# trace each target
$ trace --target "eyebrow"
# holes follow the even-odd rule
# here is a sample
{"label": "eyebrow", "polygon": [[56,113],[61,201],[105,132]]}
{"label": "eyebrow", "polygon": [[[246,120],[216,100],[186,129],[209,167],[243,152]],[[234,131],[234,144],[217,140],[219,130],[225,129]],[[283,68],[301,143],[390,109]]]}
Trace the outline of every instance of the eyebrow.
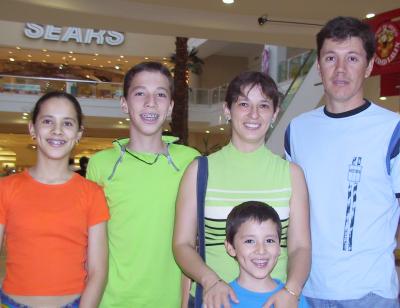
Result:
{"label": "eyebrow", "polygon": [[[136,86],[131,88],[132,90],[133,91],[139,89],[144,89],[147,87],[143,86]],[[159,90],[163,90],[167,92],[169,92],[169,89],[168,89],[164,87],[158,87],[155,89]]]}

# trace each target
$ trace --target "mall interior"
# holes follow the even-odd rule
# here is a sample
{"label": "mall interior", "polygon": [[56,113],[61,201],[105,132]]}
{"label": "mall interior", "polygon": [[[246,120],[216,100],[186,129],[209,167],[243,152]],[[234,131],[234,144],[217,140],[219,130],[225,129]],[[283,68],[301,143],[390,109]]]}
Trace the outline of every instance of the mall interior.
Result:
{"label": "mall interior", "polygon": [[[335,16],[344,15],[365,19],[367,14],[380,14],[398,9],[392,0],[365,0],[362,4],[339,0],[327,10],[325,1],[309,0],[307,5],[295,5],[287,0],[272,3],[264,0],[235,1],[229,5],[221,0],[194,1],[190,0],[145,0],[141,1],[119,0],[60,0],[46,1],[24,0],[1,0],[0,5],[0,171],[3,175],[21,170],[35,163],[35,145],[28,135],[27,126],[31,109],[40,95],[51,90],[64,90],[77,96],[83,108],[85,132],[81,143],[76,147],[73,158],[76,166],[81,156],[90,156],[97,151],[109,147],[114,139],[128,136],[129,118],[120,110],[119,99],[122,92],[121,82],[126,71],[139,62],[150,60],[163,63],[172,70],[174,66],[175,41],[177,36],[188,38],[188,50],[192,52],[195,65],[188,69],[187,80],[189,87],[189,144],[206,154],[216,151],[229,140],[229,128],[222,115],[222,105],[227,84],[238,73],[247,70],[262,70],[268,60],[268,72],[278,82],[281,92],[285,94],[279,123],[269,135],[267,145],[278,154],[283,155],[283,132],[290,119],[323,103],[323,89],[316,68],[315,35],[326,21]],[[384,107],[400,113],[400,88],[391,96],[381,96],[380,75],[375,75],[366,81],[365,89],[366,97]],[[170,133],[170,124],[166,123],[164,129],[166,134]]]}

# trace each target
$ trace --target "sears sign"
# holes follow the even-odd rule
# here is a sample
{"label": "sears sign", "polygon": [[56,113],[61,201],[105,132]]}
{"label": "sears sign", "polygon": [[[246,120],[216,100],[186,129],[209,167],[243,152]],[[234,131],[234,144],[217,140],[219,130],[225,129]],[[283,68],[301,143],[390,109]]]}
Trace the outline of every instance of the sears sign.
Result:
{"label": "sears sign", "polygon": [[25,23],[24,34],[28,37],[34,39],[38,39],[42,38],[46,40],[55,41],[61,41],[65,42],[74,41],[77,43],[90,44],[94,41],[99,45],[107,44],[111,46],[115,46],[120,45],[124,42],[125,38],[123,33],[115,31],[104,30],[84,29],[76,27],[65,27],[65,28],[52,25],[43,25],[32,23]]}

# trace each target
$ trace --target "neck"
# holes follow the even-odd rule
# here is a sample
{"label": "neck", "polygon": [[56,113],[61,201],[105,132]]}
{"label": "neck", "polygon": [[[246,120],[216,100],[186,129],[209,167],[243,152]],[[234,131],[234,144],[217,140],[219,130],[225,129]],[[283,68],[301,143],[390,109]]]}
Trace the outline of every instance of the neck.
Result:
{"label": "neck", "polygon": [[349,111],[357,108],[361,106],[366,102],[363,98],[362,94],[355,97],[350,100],[345,102],[339,101],[329,100],[328,98],[326,105],[326,110],[332,113],[341,113]]}
{"label": "neck", "polygon": [[60,160],[54,160],[42,158],[39,155],[36,165],[29,169],[30,175],[35,179],[40,182],[50,184],[61,184],[66,182],[73,176],[73,171],[69,169],[68,162],[68,158]]}
{"label": "neck", "polygon": [[266,277],[262,279],[258,279],[253,277],[246,277],[240,274],[237,280],[238,284],[244,288],[251,291],[263,293],[273,291],[277,286],[277,285],[273,279],[269,275]]}
{"label": "neck", "polygon": [[248,153],[253,152],[260,148],[264,144],[263,140],[262,142],[248,143],[241,142],[232,136],[231,141],[235,148],[239,151],[244,153]]}
{"label": "neck", "polygon": [[162,141],[161,137],[161,133],[156,135],[148,136],[147,136],[140,134],[132,134],[131,132],[129,142],[127,146],[128,149],[136,152],[157,153],[165,153],[166,151],[166,146],[164,142]]}

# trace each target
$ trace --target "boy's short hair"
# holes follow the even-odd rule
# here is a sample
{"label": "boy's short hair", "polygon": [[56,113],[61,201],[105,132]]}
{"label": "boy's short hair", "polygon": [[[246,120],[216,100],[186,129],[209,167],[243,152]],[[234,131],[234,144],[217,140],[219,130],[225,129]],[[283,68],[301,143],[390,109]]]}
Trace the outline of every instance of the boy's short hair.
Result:
{"label": "boy's short hair", "polygon": [[327,22],[325,26],[319,32],[316,37],[318,58],[320,57],[320,52],[322,48],[323,44],[326,39],[331,39],[335,41],[342,41],[348,39],[352,37],[357,37],[361,39],[363,44],[364,49],[367,55],[366,57],[368,63],[372,58],[375,51],[375,37],[369,25],[363,22],[356,18],[350,17],[345,17],[339,16]]}
{"label": "boy's short hair", "polygon": [[226,238],[227,242],[233,246],[234,238],[238,231],[240,226],[247,221],[250,220],[260,223],[271,220],[276,224],[277,231],[279,238],[279,243],[281,239],[282,227],[281,222],[278,214],[274,208],[263,202],[255,201],[247,201],[233,208],[229,214],[227,218],[226,227]]}
{"label": "boy's short hair", "polygon": [[250,90],[251,89],[256,86],[260,86],[263,94],[267,97],[271,99],[273,103],[274,111],[276,110],[280,102],[282,96],[278,89],[276,84],[272,78],[266,74],[256,71],[249,71],[245,72],[242,72],[231,81],[228,87],[225,99],[228,109],[231,109],[232,104],[238,100],[239,96],[243,95],[247,95],[247,93],[243,93],[243,91],[246,86],[250,86]]}
{"label": "boy's short hair", "polygon": [[159,62],[150,61],[148,62],[143,62],[136,65],[131,68],[125,75],[123,85],[123,94],[126,99],[128,95],[130,86],[133,79],[136,75],[142,72],[156,72],[160,73],[165,76],[168,80],[169,84],[169,88],[171,96],[172,97],[174,90],[174,81],[170,72],[168,68]]}

